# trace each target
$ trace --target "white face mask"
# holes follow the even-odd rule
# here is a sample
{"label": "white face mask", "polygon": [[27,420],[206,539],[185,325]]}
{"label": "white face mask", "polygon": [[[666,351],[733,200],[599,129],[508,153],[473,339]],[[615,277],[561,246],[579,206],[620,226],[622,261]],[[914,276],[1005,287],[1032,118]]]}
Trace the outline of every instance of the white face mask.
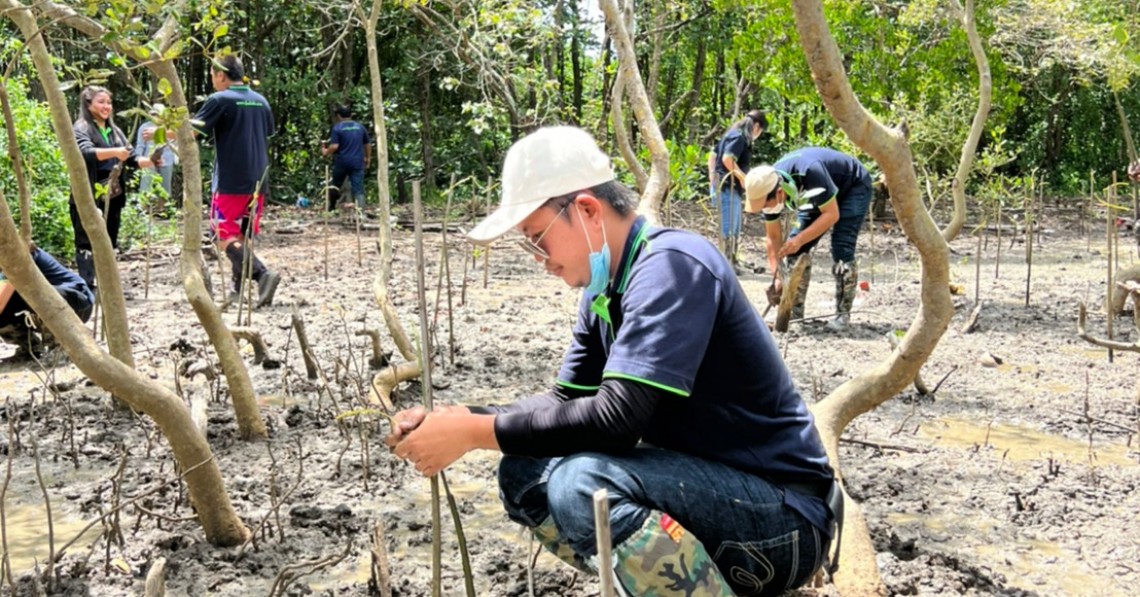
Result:
{"label": "white face mask", "polygon": [[784,209],[784,204],[781,202],[777,202],[775,206],[769,207],[763,207],[761,210],[762,213],[766,215],[778,215],[782,213]]}

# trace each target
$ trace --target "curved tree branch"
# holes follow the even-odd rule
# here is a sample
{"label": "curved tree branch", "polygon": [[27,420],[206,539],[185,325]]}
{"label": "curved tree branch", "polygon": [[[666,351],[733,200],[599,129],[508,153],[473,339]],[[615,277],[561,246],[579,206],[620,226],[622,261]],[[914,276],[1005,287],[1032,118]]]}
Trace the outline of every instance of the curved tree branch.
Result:
{"label": "curved tree branch", "polygon": [[992,78],[988,61],[976,25],[974,0],[967,0],[964,10],[959,0],[949,0],[965,31],[979,74],[979,102],[970,131],[961,152],[958,168],[951,186],[954,207],[952,220],[942,232],[943,238],[948,242],[956,238],[965,224],[966,216],[966,186],[973,164],[977,148],[991,107],[992,97]]}
{"label": "curved tree branch", "polygon": [[[828,28],[821,0],[793,0],[793,6],[798,34],[820,97],[835,121],[855,144],[877,161],[892,192],[891,200],[900,225],[920,254],[922,276],[920,309],[899,346],[886,361],[840,386],[812,409],[827,451],[838,473],[842,476],[838,451],[838,438],[853,419],[888,400],[909,384],[932,352],[948,326],[953,310],[949,289],[948,247],[921,201],[912,155],[904,133],[887,128],[870,114],[855,97],[843,67],[842,56]],[[885,595],[866,523],[857,505],[848,498],[844,526],[843,557],[844,565],[834,579],[843,595]]]}

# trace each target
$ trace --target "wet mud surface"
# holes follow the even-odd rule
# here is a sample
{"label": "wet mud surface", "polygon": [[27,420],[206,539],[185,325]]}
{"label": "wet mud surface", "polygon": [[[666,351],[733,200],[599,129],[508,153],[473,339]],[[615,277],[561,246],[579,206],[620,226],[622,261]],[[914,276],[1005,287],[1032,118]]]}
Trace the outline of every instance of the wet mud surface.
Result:
{"label": "wet mud surface", "polygon": [[[31,569],[46,570],[49,545],[43,495],[32,456],[35,444],[52,514],[54,547],[57,552],[103,512],[117,511],[107,524],[95,523],[54,565],[53,591],[65,595],[141,595],[146,571],[159,558],[166,558],[168,595],[368,595],[371,539],[378,527],[386,545],[395,595],[430,595],[432,537],[429,482],[386,452],[378,437],[386,425],[338,415],[367,406],[371,348],[361,329],[381,329],[385,350],[394,350],[371,291],[379,259],[371,229],[359,245],[354,227],[333,222],[327,230],[307,212],[273,211],[258,252],[284,276],[274,306],[254,311],[250,325],[262,333],[277,368],[255,367],[249,345],[241,345],[272,438],[256,444],[239,442],[224,380],[176,373],[214,363],[205,337],[182,293],[174,247],[155,248],[149,268],[138,248],[121,259],[138,370],[184,396],[209,399],[209,438],[236,509],[256,538],[242,548],[217,548],[206,543],[176,476],[170,451],[152,421],[110,410],[108,396],[69,364],[45,368],[0,364],[0,392],[10,405],[0,424],[0,449],[12,471],[5,498],[6,536],[19,595],[36,594]],[[850,494],[863,504],[888,590],[897,595],[1132,595],[1140,581],[1138,355],[1097,349],[1076,336],[1077,304],[1090,304],[1089,332],[1104,337],[1105,252],[1102,240],[1087,241],[1074,223],[1048,216],[1034,256],[1028,308],[1024,244],[1003,239],[1000,275],[995,279],[993,237],[983,255],[980,288],[975,283],[974,237],[952,242],[952,281],[963,286],[952,323],[921,375],[933,396],[909,388],[849,426],[840,452]],[[435,329],[435,400],[445,403],[503,402],[543,390],[552,382],[569,336],[579,295],[504,241],[489,252],[489,268],[454,231],[448,238],[452,296],[437,293],[442,241],[436,215],[426,239],[428,303]],[[860,238],[862,290],[848,331],[839,335],[810,320],[777,337],[806,401],[817,402],[841,384],[880,363],[891,351],[887,336],[912,324],[918,300],[919,261],[895,227],[880,225]],[[535,595],[596,596],[596,583],[542,553],[528,583],[528,566],[534,546],[498,505],[494,454],[473,452],[446,473],[469,541],[477,595]],[[397,230],[391,294],[410,337],[418,337],[413,235]],[[829,257],[818,250],[807,307],[808,317],[833,312]],[[454,529],[444,503],[443,595],[464,594]],[[298,307],[325,379],[308,380],[290,323],[291,305]],[[762,263],[762,239],[750,221],[744,243],[745,262]],[[753,300],[761,305],[769,276],[747,272],[741,279]],[[973,334],[959,331],[971,311],[976,286],[985,303]],[[421,401],[421,385],[407,382],[394,395],[400,406]],[[1117,340],[1137,341],[1130,315],[1116,319]],[[711,231],[696,210],[674,224]],[[1137,251],[1124,240],[1119,263],[1132,265]],[[218,263],[208,260],[216,287],[222,283]]]}

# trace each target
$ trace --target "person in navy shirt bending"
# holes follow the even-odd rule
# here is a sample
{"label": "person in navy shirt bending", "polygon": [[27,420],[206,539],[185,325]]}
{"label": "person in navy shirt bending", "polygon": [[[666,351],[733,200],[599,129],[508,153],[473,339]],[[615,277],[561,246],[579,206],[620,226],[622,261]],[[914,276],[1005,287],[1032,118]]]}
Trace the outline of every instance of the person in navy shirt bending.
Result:
{"label": "person in navy shirt bending", "polygon": [[231,260],[233,285],[228,301],[235,304],[241,294],[244,262],[248,259],[251,263],[251,276],[258,286],[257,306],[270,305],[280,280],[279,274],[267,268],[245,242],[247,236],[259,233],[268,181],[268,140],[274,131],[274,117],[267,100],[244,83],[244,69],[238,56],[230,54],[215,60],[211,67],[211,82],[216,92],[209,97],[194,117],[197,132],[212,137],[216,148],[210,216],[211,226],[218,248]]}
{"label": "person in navy shirt bending", "polygon": [[321,153],[324,157],[335,153],[332,170],[331,185],[337,191],[328,193],[328,210],[332,211],[336,206],[336,202],[339,197],[339,190],[347,177],[350,182],[354,199],[358,208],[363,209],[365,203],[364,174],[370,164],[371,156],[371,139],[366,128],[352,119],[352,112],[350,107],[343,105],[335,109],[335,123],[332,129],[329,144],[322,143]]}
{"label": "person in navy shirt bending", "polygon": [[[858,159],[829,148],[807,147],[785,155],[772,166],[763,165],[752,170],[746,178],[746,213],[764,213],[769,266],[776,275],[776,289],[783,289],[778,266],[780,258],[799,259],[802,255],[808,262],[794,299],[792,317],[798,319],[803,317],[806,294],[810,282],[811,252],[826,231],[831,231],[832,272],[835,282],[836,317],[827,324],[829,329],[838,331],[847,327],[858,281],[858,269],[855,252],[859,232],[873,197],[871,178],[867,170]],[[794,211],[796,223],[785,242],[780,215],[786,207]]]}
{"label": "person in navy shirt bending", "polygon": [[[526,526],[560,559],[583,570],[612,575],[630,595],[777,595],[807,582],[826,556],[835,520],[825,498],[835,490],[834,476],[812,418],[763,321],[746,296],[727,259],[706,239],[690,232],[654,226],[634,212],[638,196],[616,180],[609,160],[587,132],[571,126],[539,129],[511,146],[502,169],[501,206],[469,233],[470,240],[486,244],[515,228],[523,236],[519,244],[551,273],[583,292],[570,344],[554,385],[549,391],[505,406],[414,408],[396,414],[387,445],[425,476],[435,475],[471,449],[502,451],[499,472],[500,496],[511,519]],[[612,562],[597,562],[592,495],[601,488],[608,492],[614,557]]]}

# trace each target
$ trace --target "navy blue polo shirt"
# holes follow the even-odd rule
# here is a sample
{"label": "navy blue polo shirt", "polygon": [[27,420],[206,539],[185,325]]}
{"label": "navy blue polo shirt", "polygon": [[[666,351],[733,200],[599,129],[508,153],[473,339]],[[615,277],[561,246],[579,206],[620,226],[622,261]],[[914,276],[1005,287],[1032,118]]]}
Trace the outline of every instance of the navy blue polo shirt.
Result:
{"label": "navy blue polo shirt", "polygon": [[357,122],[349,120],[340,122],[333,126],[331,134],[330,145],[339,145],[335,155],[334,164],[347,169],[362,169],[364,165],[365,147],[372,143],[367,129]]}
{"label": "navy blue polo shirt", "polygon": [[[738,127],[727,132],[718,143],[716,147],[715,166],[716,172],[721,179],[729,173],[723,162],[723,156],[728,155],[732,156],[741,170],[745,172],[749,170],[751,162],[751,152],[752,142],[750,136]],[[739,192],[744,192],[739,182],[735,176],[729,176],[729,182],[725,184],[723,188],[728,189],[730,184]]]}
{"label": "navy blue polo shirt", "polygon": [[215,192],[225,194],[252,195],[260,180],[263,192],[267,189],[268,139],[273,134],[275,125],[271,108],[263,96],[244,85],[233,85],[227,89],[211,95],[194,117],[201,122],[197,129],[201,134],[210,135],[215,141],[216,151],[214,167]]}
{"label": "navy blue polo shirt", "polygon": [[[866,169],[858,159],[833,149],[817,147],[807,147],[787,154],[774,164],[774,168],[791,181],[800,193],[819,188],[825,191],[805,201],[815,209],[821,208],[834,200],[838,200],[840,215],[854,215],[845,212],[843,199],[853,189],[869,181],[869,175]],[[804,207],[803,205],[793,205],[794,209]]]}
{"label": "navy blue polo shirt", "polygon": [[[63,266],[45,251],[37,248],[32,254],[33,261],[45,278],[60,294],[74,311],[86,321],[94,304],[95,298],[89,287],[79,275]],[[16,314],[31,309],[18,293],[13,293],[0,315],[0,327],[22,322],[22,317]],[[0,272],[0,281],[6,277]]]}
{"label": "navy blue polo shirt", "polygon": [[[764,322],[746,296],[730,265],[719,251],[704,238],[687,231],[646,226],[640,217],[631,231],[610,289],[599,295],[584,293],[569,350],[558,377],[558,384],[578,390],[595,390],[606,377],[633,380],[662,390],[663,397],[642,440],[663,448],[690,454],[735,467],[778,483],[828,481],[833,477],[818,431]],[[821,501],[805,498],[794,492],[786,492],[786,503],[826,532],[827,512]]]}

